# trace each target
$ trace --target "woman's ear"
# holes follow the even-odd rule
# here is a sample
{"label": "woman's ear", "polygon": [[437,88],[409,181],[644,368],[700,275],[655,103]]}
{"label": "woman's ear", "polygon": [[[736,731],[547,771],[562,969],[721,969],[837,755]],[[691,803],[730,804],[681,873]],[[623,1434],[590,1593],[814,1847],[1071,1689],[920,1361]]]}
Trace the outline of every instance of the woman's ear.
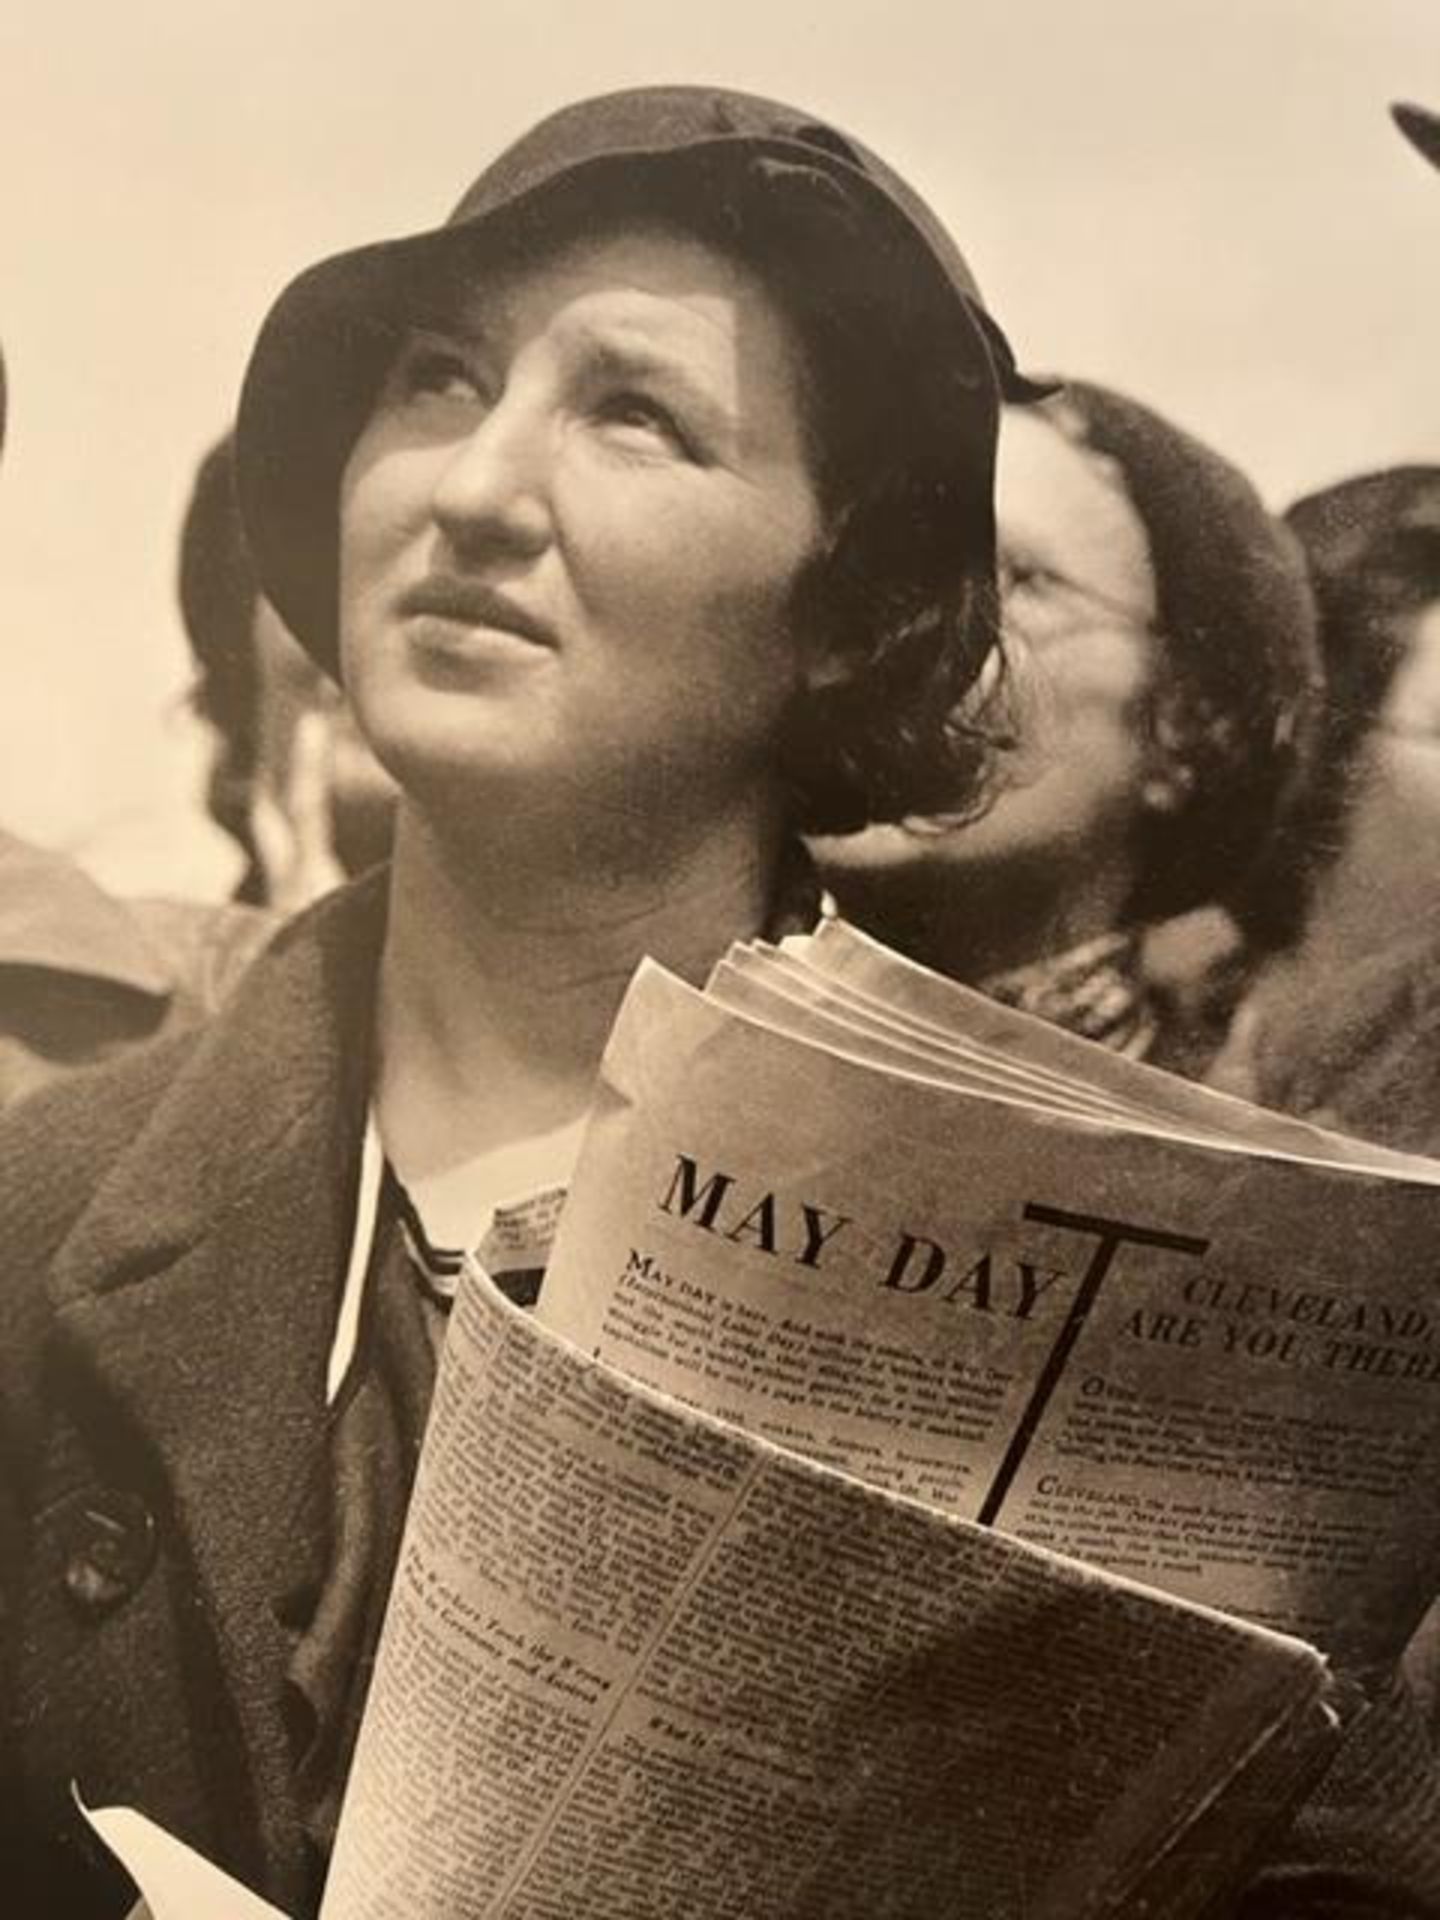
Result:
{"label": "woman's ear", "polygon": [[1174,816],[1192,800],[1196,785],[1196,771],[1186,751],[1186,736],[1183,718],[1172,689],[1162,687],[1154,698],[1148,724],[1148,742],[1140,791],[1140,803],[1147,813]]}
{"label": "woman's ear", "polygon": [[1193,775],[1190,768],[1182,763],[1174,762],[1147,773],[1141,784],[1140,797],[1142,808],[1150,814],[1171,815],[1179,812],[1186,803],[1193,788]]}

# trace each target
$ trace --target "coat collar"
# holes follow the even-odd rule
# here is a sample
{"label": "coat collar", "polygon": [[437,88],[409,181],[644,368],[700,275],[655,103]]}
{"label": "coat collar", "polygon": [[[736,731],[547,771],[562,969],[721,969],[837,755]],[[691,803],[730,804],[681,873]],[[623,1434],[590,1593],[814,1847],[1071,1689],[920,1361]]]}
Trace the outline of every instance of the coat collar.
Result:
{"label": "coat collar", "polygon": [[[88,1294],[121,1289],[163,1267],[179,1252],[217,1234],[219,1220],[252,1193],[284,1193],[343,1220],[346,1206],[315,1186],[317,1168],[293,1165],[293,1135],[326,1125],[325,1169],[353,1183],[368,1087],[374,994],[384,927],[387,875],[381,870],[321,901],[282,931],[255,962],[222,1015],[173,1046],[183,1057],[128,1150],[115,1162],[77,1219],[55,1268],[56,1305],[63,1307]],[[141,1071],[166,1071],[162,1057],[121,1064]]]}
{"label": "coat collar", "polygon": [[[296,1526],[326,1444],[325,1373],[353,1221],[371,1074],[371,1032],[389,878],[382,871],[324,901],[281,932],[254,964],[222,1014],[200,1033],[120,1064],[120,1075],[169,1077],[137,1135],[95,1191],[55,1261],[50,1285],[73,1402],[126,1443],[115,1449],[117,1470],[138,1471],[194,1580],[190,1627],[208,1640],[202,1657],[223,1688],[227,1708],[198,1730],[217,1803],[248,1805],[227,1864],[280,1897],[299,1884],[298,1829],[289,1819],[292,1765],[280,1711],[291,1644],[275,1602],[293,1582]],[[770,932],[813,921],[813,883],[802,860],[784,877]]]}
{"label": "coat collar", "polygon": [[294,1580],[297,1531],[326,1442],[325,1365],[353,1210],[370,1070],[370,1039],[387,882],[381,873],[331,897],[292,924],[256,962],[224,1013],[192,1042],[133,1143],[113,1166],[68,1237],[51,1271],[60,1353],[73,1406],[116,1444],[97,1457],[139,1481],[178,1562],[190,1566],[198,1606],[187,1614],[191,1657],[219,1676],[226,1703],[195,1731],[232,1832],[236,1798],[250,1801],[232,1864],[275,1887],[297,1884],[299,1835],[289,1821],[290,1759],[281,1713],[289,1641],[274,1602]]}
{"label": "coat collar", "polygon": [[[114,1163],[77,1220],[56,1263],[52,1281],[55,1304],[64,1312],[90,1296],[122,1295],[140,1282],[142,1294],[185,1252],[232,1235],[257,1233],[265,1213],[297,1211],[325,1226],[327,1243],[343,1249],[349,1238],[371,1076],[373,1015],[389,888],[389,868],[381,868],[319,902],[275,936],[237,988],[222,1014],[203,1028],[118,1069],[171,1075],[131,1147]],[[766,932],[772,940],[814,926],[819,898],[813,865],[797,840],[783,857]],[[166,1066],[177,1051],[183,1058],[177,1071]]]}

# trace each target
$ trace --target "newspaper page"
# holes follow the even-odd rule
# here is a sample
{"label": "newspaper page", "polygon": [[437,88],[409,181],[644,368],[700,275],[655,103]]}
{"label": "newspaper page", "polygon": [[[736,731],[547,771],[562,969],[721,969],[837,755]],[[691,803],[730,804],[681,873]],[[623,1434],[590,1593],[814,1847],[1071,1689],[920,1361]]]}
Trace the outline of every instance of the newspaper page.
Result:
{"label": "newspaper page", "polygon": [[724,1419],[890,1488],[1183,1596],[1310,1639],[1346,1666],[1394,1661],[1440,1581],[1434,1486],[1440,1459],[1440,1315],[1435,1306],[1439,1195],[1432,1184],[1154,1134],[882,1069],[769,1030],[647,966],[637,977],[606,1056],[597,1103],[538,1307],[544,1322],[596,1356]]}
{"label": "newspaper page", "polygon": [[[665,1402],[546,1334],[471,1269],[456,1307],[326,1897],[325,1920],[475,1915],[501,1920],[559,1920],[580,1913],[714,1920],[1024,1915],[1044,1920],[1124,1911],[1231,1780],[1246,1780],[1277,1746],[1312,1766],[1322,1727],[1323,1664],[1312,1650],[1098,1574],[849,1480]],[[1249,1843],[1203,1854],[1176,1914],[1192,1912],[1230,1879],[1289,1792],[1239,1795]]]}
{"label": "newspaper page", "polygon": [[[1313,1649],[1067,1561],[848,1479],[643,1390],[544,1332],[471,1264],[462,1278],[322,1910],[322,1920],[568,1920],[579,1911],[617,1920],[900,1920],[1165,1916],[1188,1920],[1234,1883],[1333,1748],[1338,1729],[1327,1666]],[[89,1815],[145,1893],[144,1920],[245,1920],[275,1912],[130,1809]]]}
{"label": "newspaper page", "polygon": [[1163,1128],[1183,1134],[1231,1140],[1259,1151],[1371,1168],[1434,1184],[1440,1174],[1433,1161],[1339,1134],[1308,1121],[1251,1103],[1141,1061],[1130,1060],[1051,1023],[1006,1006],[899,953],[840,918],[823,922],[813,935],[794,936],[783,943],[783,956],[800,962],[803,969],[879,1008],[943,1035],[1019,1067],[1056,1074]]}
{"label": "newspaper page", "polygon": [[783,1033],[814,1041],[840,1054],[979,1093],[1020,1099],[1055,1112],[1087,1114],[1095,1118],[1143,1123],[1143,1112],[1062,1077],[1015,1066],[985,1049],[968,1045],[914,1020],[902,1020],[835,987],[824,977],[787,958],[739,948],[715,967],[705,989],[708,997]]}

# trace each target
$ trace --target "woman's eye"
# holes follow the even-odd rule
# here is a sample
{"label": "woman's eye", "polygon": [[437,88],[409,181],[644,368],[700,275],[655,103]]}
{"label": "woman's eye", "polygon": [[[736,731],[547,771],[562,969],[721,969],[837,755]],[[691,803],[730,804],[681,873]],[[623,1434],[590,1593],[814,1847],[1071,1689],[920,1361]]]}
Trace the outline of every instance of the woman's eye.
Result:
{"label": "woman's eye", "polygon": [[1012,596],[1032,595],[1044,591],[1052,579],[1046,569],[1036,564],[1015,558],[1008,558],[1002,561],[1000,571],[1000,582],[1002,594],[1007,597]]}
{"label": "woman's eye", "polygon": [[480,398],[480,388],[475,372],[457,351],[442,347],[416,345],[405,351],[397,370],[395,384],[402,398],[416,398],[430,396],[466,401]]}
{"label": "woman's eye", "polygon": [[597,411],[602,424],[637,445],[647,444],[665,448],[688,459],[696,458],[695,450],[686,432],[668,408],[662,403],[644,394],[627,392],[613,395],[602,402]]}

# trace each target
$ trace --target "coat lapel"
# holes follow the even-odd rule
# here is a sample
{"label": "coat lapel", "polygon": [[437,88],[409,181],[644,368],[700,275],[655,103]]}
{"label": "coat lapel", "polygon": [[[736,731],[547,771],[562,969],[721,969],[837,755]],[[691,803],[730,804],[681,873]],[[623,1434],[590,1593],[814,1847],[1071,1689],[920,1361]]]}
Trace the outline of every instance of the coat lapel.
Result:
{"label": "coat lapel", "polygon": [[[201,1785],[230,1868],[288,1902],[305,1882],[283,1709],[291,1640],[275,1606],[295,1586],[298,1530],[326,1449],[325,1369],[348,1253],[371,1073],[370,1042],[387,882],[382,872],[327,900],[282,931],[255,962],[222,1014],[194,1041],[139,1134],[97,1189],[54,1262],[51,1277],[65,1399],[102,1470],[140,1475],[158,1521]],[[787,891],[802,909],[775,915],[772,936],[813,921],[813,878],[803,869]],[[94,1668],[96,1703],[134,1689],[111,1688],[104,1660],[123,1661],[123,1635]]]}
{"label": "coat lapel", "polygon": [[267,1877],[288,1879],[297,1842],[286,1821],[290,1765],[281,1713],[289,1641],[274,1604],[293,1579],[297,1529],[326,1440],[325,1365],[351,1231],[367,1092],[375,973],[383,927],[383,875],[331,898],[289,928],[257,962],[227,1010],[198,1043],[129,1151],[114,1167],[62,1248],[52,1276],[64,1365],[97,1430],[113,1432],[159,1493],[161,1534],[193,1605],[178,1610],[192,1641],[180,1654],[219,1674],[228,1708],[196,1731],[211,1782],[247,1781]]}

